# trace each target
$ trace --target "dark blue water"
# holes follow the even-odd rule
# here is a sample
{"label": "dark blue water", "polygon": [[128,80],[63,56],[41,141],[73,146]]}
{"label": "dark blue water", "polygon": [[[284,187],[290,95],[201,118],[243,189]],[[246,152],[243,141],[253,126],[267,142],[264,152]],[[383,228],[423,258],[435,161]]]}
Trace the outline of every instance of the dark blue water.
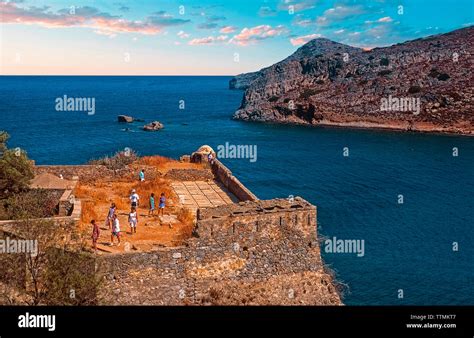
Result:
{"label": "dark blue water", "polygon": [[[38,164],[80,164],[127,147],[135,149],[142,155],[159,154],[176,158],[183,154],[189,154],[204,143],[216,148],[223,143],[258,145],[257,161],[252,163],[247,159],[223,160],[237,176],[261,198],[285,197],[289,195],[300,195],[318,206],[319,233],[325,236],[341,239],[364,239],[366,255],[323,253],[324,260],[337,272],[337,277],[350,286],[344,301],[348,304],[474,304],[474,252],[473,207],[474,139],[466,137],[255,124],[232,121],[230,117],[240,103],[243,92],[227,90],[228,77],[0,77],[0,129],[11,133],[10,146],[23,147]],[[92,116],[82,112],[55,112],[55,99],[64,95],[75,97],[96,97],[96,114]],[[160,120],[166,128],[154,134],[139,130],[140,123],[131,125],[132,131],[121,131],[125,126],[116,122],[117,114],[127,114],[148,120]],[[452,157],[452,147],[459,148],[459,157]],[[185,100],[185,110],[179,110],[179,100]],[[343,157],[343,147],[349,147],[349,157]],[[399,194],[405,199],[403,204],[396,203]],[[397,298],[399,289],[403,289],[404,299]],[[453,251],[453,241],[458,243],[458,251]]]}

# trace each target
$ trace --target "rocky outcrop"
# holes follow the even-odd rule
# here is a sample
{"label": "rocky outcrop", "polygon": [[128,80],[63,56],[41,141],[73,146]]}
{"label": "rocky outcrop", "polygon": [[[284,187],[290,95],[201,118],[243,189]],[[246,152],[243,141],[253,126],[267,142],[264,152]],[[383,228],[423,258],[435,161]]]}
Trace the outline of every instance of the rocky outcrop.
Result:
{"label": "rocky outcrop", "polygon": [[134,118],[130,116],[124,115],[118,115],[117,120],[118,118],[118,122],[128,123],[132,123],[134,120]]}
{"label": "rocky outcrop", "polygon": [[310,41],[284,60],[256,73],[240,75],[231,80],[230,87],[244,87],[248,84],[242,103],[234,118],[249,121],[345,126],[369,128],[374,127],[407,130],[473,134],[474,111],[473,66],[472,55],[474,44],[474,27],[471,26],[448,33],[415,40],[387,47],[366,50],[349,46],[321,38]]}
{"label": "rocky outcrop", "polygon": [[148,124],[143,127],[143,130],[148,131],[156,131],[161,129],[165,126],[163,124],[158,121],[155,121]]}
{"label": "rocky outcrop", "polygon": [[229,88],[232,89],[247,89],[253,81],[254,80],[259,76],[259,72],[251,72],[253,73],[249,73],[241,74],[237,76],[230,80],[229,84]]}

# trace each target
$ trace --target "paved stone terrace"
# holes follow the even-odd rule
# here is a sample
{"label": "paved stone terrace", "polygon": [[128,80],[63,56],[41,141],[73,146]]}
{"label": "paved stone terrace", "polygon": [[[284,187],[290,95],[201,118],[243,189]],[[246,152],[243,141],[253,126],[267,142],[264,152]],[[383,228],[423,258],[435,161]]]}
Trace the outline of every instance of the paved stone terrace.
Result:
{"label": "paved stone terrace", "polygon": [[171,186],[180,200],[180,203],[192,210],[195,211],[199,208],[206,208],[239,202],[240,201],[219,182],[215,181],[182,181],[180,182],[172,182]]}

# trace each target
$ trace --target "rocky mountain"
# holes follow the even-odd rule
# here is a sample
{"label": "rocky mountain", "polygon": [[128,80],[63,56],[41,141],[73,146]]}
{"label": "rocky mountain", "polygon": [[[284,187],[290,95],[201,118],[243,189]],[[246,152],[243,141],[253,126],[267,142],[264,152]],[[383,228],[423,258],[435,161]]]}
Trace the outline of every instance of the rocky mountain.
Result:
{"label": "rocky mountain", "polygon": [[473,99],[474,95],[473,82],[474,26],[447,33],[418,39],[386,47],[367,50],[338,43],[322,38],[315,39],[307,43],[286,59],[258,72],[238,75],[230,81],[229,88],[246,89],[240,108],[234,115],[235,119],[264,122],[343,126],[457,133],[473,135],[474,111]]}

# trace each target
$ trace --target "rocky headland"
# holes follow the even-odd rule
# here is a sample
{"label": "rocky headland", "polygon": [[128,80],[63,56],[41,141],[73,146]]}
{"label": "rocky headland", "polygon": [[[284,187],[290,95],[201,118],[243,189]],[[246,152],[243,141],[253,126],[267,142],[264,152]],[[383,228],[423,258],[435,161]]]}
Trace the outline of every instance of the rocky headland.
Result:
{"label": "rocky headland", "polygon": [[474,90],[473,65],[474,27],[472,26],[447,33],[418,39],[386,47],[367,50],[346,45],[322,38],[315,39],[302,46],[293,54],[280,62],[256,72],[238,75],[229,82],[230,89],[246,89],[240,108],[234,114],[235,119],[250,121],[371,128],[433,132],[441,132],[473,135],[474,109],[473,102]]}

